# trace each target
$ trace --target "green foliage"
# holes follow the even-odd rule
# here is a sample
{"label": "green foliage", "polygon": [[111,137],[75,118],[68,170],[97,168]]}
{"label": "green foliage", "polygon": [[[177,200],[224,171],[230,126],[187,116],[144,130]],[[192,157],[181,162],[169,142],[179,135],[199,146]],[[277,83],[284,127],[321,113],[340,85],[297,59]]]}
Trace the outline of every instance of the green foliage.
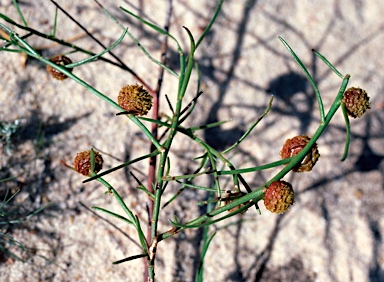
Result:
{"label": "green foliage", "polygon": [[[0,51],[11,52],[22,52],[60,71],[87,89],[92,94],[106,102],[132,121],[146,136],[151,142],[154,148],[152,152],[98,174],[94,174],[83,183],[95,180],[101,182],[107,189],[107,193],[113,194],[117,203],[126,214],[123,216],[100,207],[94,207],[95,210],[105,213],[123,221],[135,229],[142,249],[142,253],[116,262],[116,264],[138,258],[146,257],[148,264],[149,278],[154,279],[154,264],[156,257],[156,248],[158,243],[188,228],[205,228],[200,267],[197,274],[198,280],[202,280],[203,266],[203,261],[215,233],[209,234],[209,226],[244,212],[254,205],[259,212],[258,203],[264,196],[264,189],[273,182],[281,179],[296,166],[301,163],[327,127],[341,104],[341,100],[349,80],[349,75],[343,75],[322,55],[314,50],[315,54],[341,78],[340,88],[328,112],[325,111],[319,89],[305,66],[289,45],[283,38],[279,38],[308,78],[316,94],[319,108],[320,122],[307,145],[296,155],[283,160],[277,160],[260,166],[247,168],[237,168],[230,161],[226,154],[240,145],[270,111],[273,100],[272,96],[263,114],[249,126],[248,130],[233,144],[222,151],[217,151],[196,135],[197,131],[210,127],[217,126],[225,122],[189,127],[185,127],[181,124],[192,114],[198,99],[204,99],[200,91],[199,84],[195,90],[190,89],[191,75],[195,70],[199,78],[198,64],[195,60],[195,54],[199,49],[200,44],[214,23],[219,13],[223,1],[220,1],[212,18],[200,38],[196,41],[187,27],[183,27],[189,40],[189,48],[185,50],[176,38],[166,30],[147,21],[122,7],[124,13],[159,33],[171,39],[179,52],[179,71],[175,71],[153,57],[149,53],[140,43],[119,21],[103,8],[108,17],[121,27],[123,32],[119,39],[112,45],[99,54],[94,54],[77,46],[55,37],[55,32],[49,35],[40,32],[27,26],[26,22],[22,26],[4,15],[0,15],[9,25],[0,24],[0,26],[9,36],[7,43]],[[144,117],[137,117],[133,114],[125,114],[124,110],[114,101],[68,70],[98,59],[111,63],[102,57],[123,41],[126,34],[133,40],[147,57],[158,66],[171,74],[178,80],[176,101],[172,103],[168,100],[171,115],[166,121]],[[145,192],[153,203],[153,213],[149,215],[151,222],[151,237],[146,237],[141,227],[140,220],[132,209],[126,204],[117,191],[106,181],[102,177],[112,172],[140,161],[151,158],[158,158],[159,163],[156,169],[156,178],[151,188],[139,183],[140,190]],[[168,182],[176,182],[181,186],[180,191],[187,189],[197,189],[211,192],[211,199],[205,202],[213,205],[205,214],[196,218],[191,218],[188,222],[182,223],[175,217],[170,223],[174,226],[166,232],[159,234],[158,225],[161,214],[161,201],[165,193]],[[202,155],[197,159],[191,160],[197,167],[193,173],[186,175],[169,176],[171,164],[169,157],[174,140],[179,133],[187,136],[201,148]],[[40,55],[27,41],[29,36],[39,36],[59,43],[70,48],[70,52],[81,52],[88,55],[87,59],[65,66],[56,65]],[[243,178],[244,174],[268,169],[280,166],[284,166],[279,172],[262,185],[256,188],[251,188]],[[160,141],[141,121],[147,121],[159,126],[166,128],[165,141]],[[231,175],[233,190],[228,198],[224,200],[220,181],[223,175]],[[194,180],[203,175],[212,175],[214,180],[214,187],[205,187],[193,184]],[[346,157],[350,138],[348,117],[345,116],[347,132],[344,160]],[[188,90],[197,93],[195,99],[189,103],[185,101],[185,95]],[[17,27],[27,32],[25,36],[18,36],[10,26]],[[129,73],[136,75],[129,67],[121,65]],[[164,206],[170,202],[176,200],[179,194],[175,194]],[[94,166],[93,150],[91,155],[92,171]],[[219,168],[219,164],[224,164],[224,168]],[[7,128],[8,132],[12,132],[12,128]],[[56,26],[57,14],[54,20]]]}
{"label": "green foliage", "polygon": [[6,152],[9,156],[12,152],[12,137],[17,130],[19,126],[21,121],[20,119],[17,119],[12,122],[10,122],[0,121],[0,141],[5,147]]}
{"label": "green foliage", "polygon": [[[27,221],[48,206],[44,206],[38,209],[31,211],[23,211],[22,207],[13,203],[15,197],[18,195],[19,191],[17,191],[11,195],[9,195],[9,190],[6,190],[1,203],[0,204],[0,260],[8,258],[12,258],[21,261],[26,261],[17,253],[29,252],[33,253],[33,250],[25,246],[23,242],[16,240],[8,231],[11,226],[19,225]],[[12,180],[12,178],[9,178],[0,180],[0,183]]]}

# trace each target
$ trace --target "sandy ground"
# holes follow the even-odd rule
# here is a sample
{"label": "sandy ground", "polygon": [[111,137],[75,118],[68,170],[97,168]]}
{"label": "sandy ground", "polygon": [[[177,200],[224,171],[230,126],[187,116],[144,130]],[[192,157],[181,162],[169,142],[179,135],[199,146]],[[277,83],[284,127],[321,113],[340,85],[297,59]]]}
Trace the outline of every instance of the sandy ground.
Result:
{"label": "sandy ground", "polygon": [[[312,173],[287,175],[285,179],[293,184],[296,194],[296,204],[285,215],[270,214],[260,202],[261,216],[252,208],[242,217],[235,217],[210,229],[217,232],[206,257],[204,277],[206,281],[384,281],[384,191],[383,70],[382,47],[384,38],[383,1],[226,1],[214,27],[195,55],[200,65],[203,94],[192,117],[185,125],[194,126],[230,118],[234,120],[218,128],[201,132],[200,136],[220,150],[232,144],[265,109],[271,96],[275,97],[272,110],[230,157],[236,167],[242,168],[264,164],[279,159],[279,151],[286,139],[299,134],[313,134],[319,125],[319,114],[315,95],[301,70],[277,37],[282,36],[297,53],[317,82],[323,98],[325,109],[329,108],[341,84],[341,79],[310,52],[313,47],[324,55],[344,74],[351,74],[350,86],[363,86],[371,97],[371,109],[363,119],[351,120],[352,139],[349,158],[341,163],[345,134],[342,113],[338,112],[327,130],[318,142],[321,158]],[[0,184],[2,198],[7,188],[22,191],[10,204],[26,213],[48,203],[52,205],[25,223],[12,226],[8,230],[13,237],[28,247],[29,251],[13,250],[27,261],[23,263],[8,257],[3,258],[0,267],[0,281],[142,281],[142,260],[112,266],[112,262],[140,252],[133,229],[116,219],[91,211],[91,206],[99,206],[123,214],[113,197],[103,194],[105,189],[98,183],[82,184],[83,177],[64,167],[59,160],[70,163],[77,152],[94,147],[104,152],[105,168],[109,168],[148,152],[149,142],[136,126],[123,117],[116,117],[113,108],[73,81],[54,81],[48,76],[42,63],[30,58],[23,68],[19,54],[0,52],[0,121],[12,122],[21,118],[21,125],[12,140],[14,146],[12,155],[1,152],[0,179],[17,175],[14,180]],[[156,272],[157,281],[194,281],[200,254],[203,230],[189,230],[159,244]],[[167,1],[113,1],[101,0],[102,4],[126,26],[155,58],[159,58],[162,37],[120,11],[119,4],[162,26],[166,17]],[[182,26],[187,26],[196,39],[207,24],[214,10],[214,1],[175,1],[170,32],[187,48],[188,42]],[[107,46],[117,40],[122,31],[90,0],[76,1],[56,1]],[[120,87],[137,80],[117,67],[98,61],[74,69],[75,74],[112,99],[116,99]],[[135,188],[136,184],[128,172],[133,171],[145,184],[146,161],[104,177],[117,189],[146,225],[146,197]],[[113,52],[152,86],[156,85],[158,69],[128,37]],[[185,191],[179,200],[162,211],[160,229],[164,231],[172,227],[168,222],[175,213],[183,223],[204,212],[193,204],[206,198],[205,192]],[[30,27],[49,33],[53,26],[54,6],[50,1],[20,1],[20,6]],[[190,160],[202,153],[202,149],[183,136],[176,138],[171,157],[172,163],[171,174],[175,175],[193,170],[198,164]],[[59,11],[57,36],[66,39],[83,33],[76,25]],[[28,41],[47,57],[67,52],[68,48],[47,46],[52,42],[32,36]],[[276,170],[243,175],[253,188],[262,185]],[[177,81],[171,75],[165,74],[163,91],[174,103]],[[0,12],[20,22],[11,1],[0,0]],[[103,49],[86,36],[74,43],[95,52]],[[177,71],[178,54],[175,44],[170,41],[169,65]],[[180,187],[173,183],[168,186],[165,198],[169,199]],[[186,100],[192,99],[197,88],[194,75]],[[162,99],[161,112],[171,114],[167,105]],[[73,61],[84,59],[84,54],[71,54]],[[202,177],[200,184],[210,185],[212,178]],[[223,178],[222,187],[230,189],[230,183]],[[104,57],[114,60],[109,54]]]}

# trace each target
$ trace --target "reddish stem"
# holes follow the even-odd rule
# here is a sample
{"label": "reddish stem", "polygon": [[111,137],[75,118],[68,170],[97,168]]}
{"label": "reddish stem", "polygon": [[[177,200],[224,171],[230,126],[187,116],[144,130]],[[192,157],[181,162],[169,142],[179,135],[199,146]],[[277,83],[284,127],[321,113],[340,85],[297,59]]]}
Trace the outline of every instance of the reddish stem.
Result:
{"label": "reddish stem", "polygon": [[[159,119],[159,113],[160,93],[163,80],[164,72],[164,68],[161,68],[158,78],[156,90],[151,93],[153,97],[153,104],[152,119],[157,120]],[[152,156],[149,161],[149,168],[147,182],[147,188],[153,195],[154,193],[153,185],[156,183],[156,174],[157,156]],[[149,218],[149,223],[147,229],[147,233],[146,237],[149,245],[151,245],[154,238],[151,238],[151,233],[152,217],[154,206],[154,201],[148,196],[149,201],[148,206]],[[169,37],[165,36],[161,46],[161,58],[160,60],[162,64],[166,65],[166,54],[168,46],[168,38]],[[164,29],[168,32],[172,11],[172,0],[169,0],[168,12]],[[156,123],[152,123],[151,126],[152,135],[158,140],[158,126]],[[143,281],[148,281],[148,269],[147,260],[145,260],[145,265]],[[150,148],[150,152],[152,152],[157,148],[152,144]]]}

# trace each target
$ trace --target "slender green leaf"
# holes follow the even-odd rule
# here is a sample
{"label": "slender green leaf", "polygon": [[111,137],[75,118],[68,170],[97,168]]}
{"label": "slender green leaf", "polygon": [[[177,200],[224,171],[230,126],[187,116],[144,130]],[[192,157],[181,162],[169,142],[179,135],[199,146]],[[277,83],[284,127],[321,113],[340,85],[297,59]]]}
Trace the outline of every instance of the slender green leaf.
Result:
{"label": "slender green leaf", "polygon": [[[17,176],[12,176],[7,178],[1,179],[0,178],[0,183],[3,182],[9,181],[13,179],[17,178]],[[15,193],[18,193],[19,189],[18,191]]]}
{"label": "slender green leaf", "polygon": [[[281,160],[255,167],[240,169],[227,170],[217,171],[217,175],[232,175],[248,173],[257,171],[261,171],[290,163],[291,162],[293,158],[288,158]],[[205,174],[210,174],[215,172],[215,170],[213,169],[208,168],[203,171],[195,174],[182,175],[176,176],[164,176],[162,180],[167,181],[179,180],[198,176]]]}
{"label": "slender green leaf", "polygon": [[23,51],[21,50],[16,50],[3,47],[2,48],[1,46],[0,51],[2,51],[14,53],[23,53]]}
{"label": "slender green leaf", "polygon": [[136,224],[136,219],[134,215],[130,209],[128,208],[124,202],[121,197],[116,190],[112,188],[111,191],[113,193],[119,204],[123,209],[128,216],[128,218],[131,222],[135,222]]}
{"label": "slender green leaf", "polygon": [[107,214],[117,218],[124,221],[125,222],[129,224],[134,225],[134,224],[131,220],[127,219],[127,218],[115,213],[110,211],[103,208],[97,207],[93,206],[95,207],[92,207],[92,209],[103,212]]}
{"label": "slender green leaf", "polygon": [[[210,164],[212,168],[213,172],[213,178],[216,188],[216,193],[219,198],[221,195],[221,191],[219,179],[217,172],[217,170],[216,161],[214,157],[210,151],[208,146],[204,146],[207,151],[208,157],[210,161]],[[204,145],[206,144],[201,144]]]}
{"label": "slender green leaf", "polygon": [[139,185],[138,187],[137,185],[137,189],[144,191],[153,201],[154,199],[154,194],[149,191],[148,190],[145,186],[136,176],[131,170],[130,173],[135,180]]}
{"label": "slender green leaf", "polygon": [[187,87],[189,83],[190,78],[194,65],[194,53],[196,49],[195,42],[193,37],[189,29],[184,26],[184,28],[186,31],[188,35],[190,42],[190,52],[188,56],[187,67],[185,71],[185,72],[180,90],[178,94],[179,95],[179,99],[184,97]]}
{"label": "slender green leaf", "polygon": [[[211,204],[216,203],[221,199],[219,198],[216,198],[212,199],[206,200],[199,202],[197,202],[196,205],[199,206]],[[216,189],[214,189],[214,192],[216,192]]]}
{"label": "slender green leaf", "polygon": [[135,223],[139,238],[142,248],[144,252],[144,253],[148,253],[148,243],[144,234],[142,230],[141,225],[139,219],[136,214],[135,219]]}
{"label": "slender green leaf", "polygon": [[144,252],[147,253],[148,245],[148,244],[144,235],[141,228],[140,223],[138,219],[127,206],[124,202],[121,197],[115,189],[111,188],[111,192],[113,193],[119,204],[123,209],[128,216],[128,219],[132,222],[135,228],[138,233],[139,238]]}
{"label": "slender green leaf", "polygon": [[227,119],[229,120],[225,120],[211,123],[205,125],[197,126],[189,128],[189,130],[194,131],[203,130],[220,126],[226,123],[233,121],[235,119]]}
{"label": "slender green leaf", "polygon": [[29,219],[37,214],[43,210],[53,204],[51,203],[49,203],[33,211],[25,217],[13,220],[6,221],[2,222],[0,222],[0,225],[19,224],[23,222],[28,221]]}
{"label": "slender green leaf", "polygon": [[139,186],[136,187],[136,188],[144,192],[153,200],[155,199],[155,198],[154,194],[149,191],[145,186],[141,185]]}
{"label": "slender green leaf", "polygon": [[205,37],[209,31],[210,31],[213,24],[216,20],[219,13],[221,9],[222,3],[223,5],[224,0],[220,0],[211,19],[209,23],[198,40],[196,44],[196,48],[198,47]]}
{"label": "slender green leaf", "polygon": [[171,111],[172,115],[176,114],[175,113],[172,105],[167,94],[165,94],[165,96],[168,106]]}
{"label": "slender green leaf", "polygon": [[351,132],[350,131],[350,124],[349,119],[345,105],[342,102],[341,104],[342,112],[343,114],[346,126],[346,138],[344,151],[343,155],[341,159],[341,161],[343,161],[347,158],[349,149]]}
{"label": "slender green leaf", "polygon": [[[186,107],[180,112],[180,119],[179,124],[182,124],[190,115],[193,111],[196,105],[197,100],[203,93],[203,91],[199,91],[195,97],[194,97],[190,103],[188,103]],[[197,65],[196,63],[195,65]],[[185,112],[185,116],[184,114]]]}
{"label": "slender green leaf", "polygon": [[[204,227],[205,226],[209,226],[216,223],[226,219],[240,213],[242,213],[247,210],[253,205],[256,203],[251,202],[245,204],[241,207],[230,213],[226,215],[216,219],[208,218],[200,223],[200,222],[196,224],[188,223],[184,225],[180,224],[177,223],[170,220],[169,221],[171,224],[177,227],[185,229],[198,228]],[[233,202],[223,207],[216,209],[218,210],[224,208],[228,210],[232,208],[226,207],[232,204]]]}
{"label": "slender green leaf", "polygon": [[119,264],[130,261],[140,258],[146,257],[149,255],[147,254],[141,254],[137,255],[131,256],[121,260],[113,262],[114,265]]}
{"label": "slender green leaf", "polygon": [[177,40],[170,34],[165,30],[149,22],[138,16],[126,9],[120,6],[121,11],[122,10],[128,14],[134,17],[144,24],[155,30],[155,31],[159,33],[167,36],[174,40],[178,47],[179,53],[182,53],[182,50]]}
{"label": "slender green leaf", "polygon": [[121,43],[121,42],[127,33],[128,30],[126,28],[123,33],[117,41],[108,48],[103,51],[100,53],[85,59],[65,66],[67,68],[72,68],[77,67],[81,65],[85,64],[89,62],[97,60],[100,57],[114,48]]}
{"label": "slender green leaf", "polygon": [[94,172],[95,166],[95,154],[93,148],[91,148],[90,153],[91,170],[91,173],[94,174],[95,174],[95,170]]}
{"label": "slender green leaf", "polygon": [[167,66],[158,60],[156,59],[152,56],[150,54],[139,42],[133,35],[132,33],[128,32],[128,34],[130,37],[143,52],[149,59],[167,71],[175,77],[178,78],[179,76],[177,73]]}
{"label": "slender green leaf", "polygon": [[[185,128],[180,126],[176,128],[176,130],[191,137],[193,136],[192,132],[194,131],[208,129],[206,128],[211,128],[219,126],[228,122],[230,122],[234,120],[232,119],[228,119],[230,120],[226,120],[212,123],[204,125],[197,126],[188,128]],[[165,126],[163,127],[171,128],[172,126],[172,124],[158,120],[146,117],[137,117],[141,120],[143,120],[157,124],[160,126]]]}
{"label": "slender green leaf", "polygon": [[223,154],[227,153],[240,144],[250,133],[255,127],[271,109],[273,100],[273,96],[272,96],[269,101],[269,102],[268,106],[264,112],[250,127],[239,139],[239,140],[234,143],[233,145],[222,152]]}
{"label": "slender green leaf", "polygon": [[182,187],[184,188],[185,187],[201,190],[205,191],[216,192],[216,189],[211,188],[197,185],[192,184],[188,183],[182,183]]}
{"label": "slender green leaf", "polygon": [[317,97],[320,114],[320,119],[322,123],[323,123],[325,119],[325,115],[324,108],[321,96],[316,84],[305,66],[298,57],[292,49],[288,44],[283,38],[279,36],[279,39],[289,51],[294,58],[297,63],[302,69],[306,75],[312,86],[316,94],[316,98]]}
{"label": "slender green leaf", "polygon": [[[13,195],[11,195],[9,199],[7,199],[9,191],[11,190],[7,189],[6,190],[3,201],[0,207],[0,210],[2,210],[6,204],[14,198],[20,191],[20,189],[16,191]],[[13,179],[15,177],[9,177],[11,178],[7,178],[9,179]],[[8,179],[4,179],[5,181]]]}
{"label": "slender green leaf", "polygon": [[22,21],[24,25],[24,26],[28,27],[28,25],[18,4],[18,1],[16,0],[12,0],[13,3],[18,13],[20,18]]}
{"label": "slender green leaf", "polygon": [[55,9],[55,13],[54,20],[53,29],[51,35],[53,37],[57,36],[56,35],[57,27],[58,9],[58,8],[56,5]]}
{"label": "slender green leaf", "polygon": [[166,175],[162,177],[162,180],[166,181],[179,180],[184,179],[193,178],[200,175],[209,174],[213,172],[214,171],[210,168],[206,168],[206,169],[202,171],[202,172],[185,175],[175,176]]}
{"label": "slender green leaf", "polygon": [[292,158],[288,158],[269,163],[268,164],[255,167],[240,169],[236,169],[224,171],[217,171],[218,175],[224,175],[241,174],[264,170],[287,164],[291,161],[292,161]]}
{"label": "slender green leaf", "polygon": [[327,66],[328,64],[328,67],[332,70],[342,79],[344,79],[344,76],[329,62],[323,55],[316,51],[317,50],[312,49],[312,50],[318,58],[319,57]]}
{"label": "slender green leaf", "polygon": [[86,183],[99,178],[110,173],[125,167],[142,160],[155,156],[159,154],[158,150],[155,150],[155,151],[149,154],[139,157],[135,159],[122,164],[112,168],[99,174],[95,176],[93,176],[83,181],[83,183]]}
{"label": "slender green leaf", "polygon": [[[185,189],[184,185],[191,185],[189,182],[192,181],[193,178],[191,178],[187,180],[188,182],[184,183],[183,182],[183,187],[180,189],[179,190],[169,201],[164,204],[162,208],[164,208],[177,198],[186,188]],[[208,156],[207,154],[203,156],[202,155],[199,167],[194,171],[194,173],[198,173],[199,172],[206,166],[208,160]],[[210,188],[213,190],[210,190],[214,192],[217,190]],[[180,181],[176,181],[179,182],[180,184]]]}
{"label": "slender green leaf", "polygon": [[[212,235],[207,238],[206,239],[207,235],[204,235],[204,242],[202,248],[202,253],[201,253],[199,266],[197,271],[196,280],[198,282],[203,282],[204,264],[205,257],[207,253],[209,246],[216,234],[216,232],[215,231]],[[208,230],[208,228],[205,229]]]}
{"label": "slender green leaf", "polygon": [[107,16],[108,17],[118,25],[120,26],[120,28],[124,30],[125,28],[116,18],[96,0],[93,1],[99,5],[99,6]]}

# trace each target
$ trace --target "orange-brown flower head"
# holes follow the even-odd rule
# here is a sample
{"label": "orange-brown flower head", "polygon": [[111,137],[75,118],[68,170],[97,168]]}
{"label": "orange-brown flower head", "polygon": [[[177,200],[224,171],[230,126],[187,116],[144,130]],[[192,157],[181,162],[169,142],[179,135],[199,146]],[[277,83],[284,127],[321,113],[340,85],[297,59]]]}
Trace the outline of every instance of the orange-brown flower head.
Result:
{"label": "orange-brown flower head", "polygon": [[[91,162],[90,155],[91,151],[90,150],[78,153],[74,159],[73,165],[75,170],[79,173],[84,175],[87,176],[91,175]],[[95,161],[94,172],[98,172],[102,169],[103,161],[102,155],[98,152],[94,150],[94,155]]]}
{"label": "orange-brown flower head", "polygon": [[125,110],[131,114],[138,115],[146,115],[152,106],[152,96],[148,92],[143,86],[137,84],[135,85],[127,85],[120,90],[118,97],[118,104]]}
{"label": "orange-brown flower head", "polygon": [[[280,156],[284,159],[288,158],[293,157],[299,153],[307,144],[310,140],[309,136],[303,135],[299,135],[291,139],[287,139],[280,152]],[[317,148],[316,142],[311,149],[301,162],[292,169],[292,171],[297,172],[304,172],[311,171],[313,167],[316,163],[320,155]]]}
{"label": "orange-brown flower head", "polygon": [[[54,57],[49,60],[57,65],[64,66],[72,63],[71,59],[63,55],[58,55]],[[67,78],[68,76],[52,67],[49,65],[47,65],[46,68],[47,72],[54,78],[59,80],[63,80]],[[68,71],[72,72],[73,68],[68,68]]]}
{"label": "orange-brown flower head", "polygon": [[264,204],[267,210],[274,213],[282,214],[288,210],[290,206],[294,204],[294,192],[292,187],[290,183],[280,180],[281,181],[276,181],[272,183],[265,189]]}
{"label": "orange-brown flower head", "polygon": [[351,87],[345,91],[342,99],[342,103],[345,105],[347,112],[348,115],[354,118],[359,118],[364,114],[366,110],[370,108],[369,97],[366,91],[360,88]]}

